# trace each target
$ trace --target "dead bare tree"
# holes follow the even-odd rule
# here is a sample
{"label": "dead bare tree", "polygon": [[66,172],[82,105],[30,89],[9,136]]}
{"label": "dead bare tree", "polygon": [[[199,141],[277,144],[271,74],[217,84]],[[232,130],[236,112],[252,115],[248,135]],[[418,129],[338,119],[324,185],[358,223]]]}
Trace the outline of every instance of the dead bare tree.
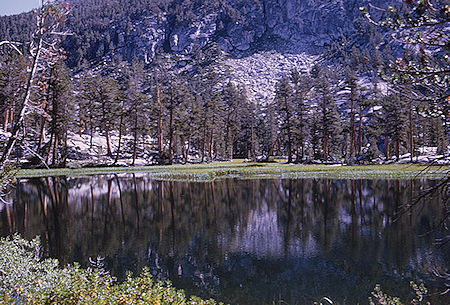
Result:
{"label": "dead bare tree", "polygon": [[[64,58],[64,53],[58,46],[61,37],[70,34],[62,29],[67,17],[70,13],[69,4],[65,2],[56,2],[52,0],[40,1],[40,5],[36,12],[36,29],[33,34],[29,49],[30,57],[30,62],[28,68],[28,75],[25,86],[25,92],[23,100],[20,106],[19,116],[17,116],[9,138],[0,159],[0,170],[4,169],[19,136],[26,115],[32,113],[37,113],[46,116],[44,109],[47,102],[45,98],[38,98],[33,101],[31,97],[39,97],[41,92],[45,92],[48,85],[46,81],[45,75],[48,70],[60,60]],[[7,41],[0,43],[8,45],[21,54],[17,48],[16,43]]]}

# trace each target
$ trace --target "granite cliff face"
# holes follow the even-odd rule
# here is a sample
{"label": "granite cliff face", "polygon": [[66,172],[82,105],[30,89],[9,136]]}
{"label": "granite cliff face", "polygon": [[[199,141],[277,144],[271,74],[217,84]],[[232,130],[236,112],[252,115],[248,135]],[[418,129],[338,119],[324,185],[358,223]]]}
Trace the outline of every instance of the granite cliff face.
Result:
{"label": "granite cliff face", "polygon": [[[178,21],[167,12],[161,11],[157,16],[144,14],[132,21],[132,26],[124,31],[123,21],[116,21],[109,30],[109,37],[116,37],[117,49],[125,59],[136,56],[144,60],[149,61],[159,49],[163,48],[166,52],[182,54],[190,54],[197,48],[212,42],[218,43],[222,50],[235,57],[241,57],[260,50],[277,50],[282,52],[320,54],[324,46],[330,45],[333,40],[341,34],[348,34],[355,30],[354,21],[360,16],[359,7],[368,4],[385,6],[388,0],[363,1],[351,0],[224,0],[215,8],[198,8],[190,15],[189,20]],[[109,39],[105,39],[102,43],[98,44],[97,54],[102,54],[108,50]]]}
{"label": "granite cliff face", "polygon": [[[199,7],[192,12],[187,20],[179,20],[167,11],[161,11],[158,15],[144,14],[132,21],[132,26],[127,26],[128,30],[124,31],[123,21],[116,22],[109,30],[109,37],[117,37],[117,45],[113,50],[120,53],[122,57],[129,60],[135,56],[148,63],[152,60],[158,50],[163,50],[168,53],[189,56],[197,49],[211,43],[216,43],[230,56],[226,64],[232,67],[232,76],[237,83],[246,85],[250,99],[263,101],[272,98],[276,81],[293,68],[308,71],[324,51],[340,35],[351,35],[355,30],[355,20],[361,17],[359,7],[367,4],[385,7],[390,0],[361,1],[353,0],[224,0],[214,7]],[[99,46],[97,53],[108,55],[106,41]]]}
{"label": "granite cliff face", "polygon": [[175,26],[173,30],[169,30],[169,35],[171,50],[177,52],[188,52],[196,45],[202,45],[211,40],[218,42],[223,50],[235,54],[262,46],[267,49],[271,47],[271,43],[282,43],[289,45],[289,49],[299,51],[314,50],[332,42],[332,39],[345,32],[353,31],[353,21],[359,14],[358,5],[363,5],[365,1],[352,1],[336,0],[332,1],[318,0],[278,0],[246,1],[232,0],[226,2],[223,10],[207,15],[197,14],[197,20],[187,27]]}

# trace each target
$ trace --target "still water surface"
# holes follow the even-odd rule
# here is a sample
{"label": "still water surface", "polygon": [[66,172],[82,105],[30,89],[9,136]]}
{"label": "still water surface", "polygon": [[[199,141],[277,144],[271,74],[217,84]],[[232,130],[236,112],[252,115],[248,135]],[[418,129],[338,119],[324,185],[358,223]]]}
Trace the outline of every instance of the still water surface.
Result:
{"label": "still water surface", "polygon": [[[89,257],[104,256],[107,268],[121,280],[127,270],[138,272],[145,266],[149,267],[155,278],[162,280],[170,279],[176,287],[185,289],[188,294],[195,294],[234,304],[268,304],[281,299],[291,304],[309,304],[325,295],[340,304],[368,304],[367,299],[376,283],[381,283],[384,290],[406,298],[411,295],[409,280],[424,282],[432,293],[439,293],[445,284],[432,275],[431,270],[448,271],[450,259],[449,245],[437,246],[434,241],[440,237],[439,223],[443,216],[445,199],[441,193],[420,201],[414,208],[401,213],[403,205],[411,202],[427,188],[438,183],[431,180],[383,180],[279,179],[247,180],[229,179],[207,183],[154,181],[143,175],[107,175],[78,178],[57,177],[22,180],[18,182],[10,198],[12,204],[0,206],[0,236],[18,232],[29,238],[40,235],[45,247],[46,255],[59,258],[63,264],[78,261],[86,268]],[[435,295],[433,304],[445,304],[445,297]]]}

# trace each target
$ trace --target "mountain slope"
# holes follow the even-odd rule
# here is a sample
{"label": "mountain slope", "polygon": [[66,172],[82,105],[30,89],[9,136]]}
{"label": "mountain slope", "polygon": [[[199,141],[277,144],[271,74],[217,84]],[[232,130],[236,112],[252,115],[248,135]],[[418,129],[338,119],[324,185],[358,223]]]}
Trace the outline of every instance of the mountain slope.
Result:
{"label": "mountain slope", "polygon": [[[373,5],[384,5],[390,1],[384,0],[369,1],[343,0],[210,0],[206,1],[176,0],[115,0],[71,0],[73,15],[68,21],[67,25],[75,34],[67,38],[64,45],[69,57],[68,62],[71,67],[78,67],[84,62],[94,61],[104,56],[119,55],[124,59],[129,60],[136,56],[144,61],[150,61],[158,51],[163,50],[170,53],[189,54],[211,42],[219,43],[221,49],[236,57],[240,57],[259,50],[274,50],[293,53],[305,52],[318,54],[336,38],[342,34],[351,34],[355,29],[354,21],[360,17],[359,6],[365,5],[369,2]],[[33,24],[31,13],[0,18],[0,37],[22,41],[27,40]]]}

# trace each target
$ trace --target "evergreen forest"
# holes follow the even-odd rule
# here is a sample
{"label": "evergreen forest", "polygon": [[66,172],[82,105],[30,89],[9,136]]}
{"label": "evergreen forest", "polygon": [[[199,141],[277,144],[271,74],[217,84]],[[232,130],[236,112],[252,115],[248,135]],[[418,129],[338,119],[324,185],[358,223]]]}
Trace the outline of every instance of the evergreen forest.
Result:
{"label": "evergreen forest", "polygon": [[[0,18],[0,104],[1,140],[3,144],[2,166],[9,159],[22,160],[23,166],[42,166],[65,167],[71,161],[92,159],[95,147],[95,156],[106,164],[119,164],[124,160],[133,165],[139,160],[145,160],[146,164],[164,164],[202,162],[243,158],[255,161],[272,161],[275,157],[298,163],[332,163],[361,164],[403,161],[408,162],[430,161],[424,155],[438,157],[432,160],[447,160],[449,139],[448,34],[449,7],[441,1],[405,1],[397,7],[386,7],[382,15],[371,6],[361,7],[352,24],[354,30],[339,35],[329,44],[303,69],[293,68],[279,77],[269,98],[254,99],[247,84],[233,79],[229,58],[235,57],[244,58],[252,49],[239,53],[227,53],[219,43],[213,39],[193,47],[189,54],[175,52],[172,41],[164,41],[151,56],[142,56],[132,36],[142,37],[141,24],[162,18],[174,29],[190,27],[198,18],[220,10],[220,26],[241,22],[246,24],[246,1],[144,1],[73,0],[68,2],[44,1],[45,6],[34,12]],[[85,151],[78,146],[81,142],[88,147]],[[219,23],[216,33],[221,32]]]}

